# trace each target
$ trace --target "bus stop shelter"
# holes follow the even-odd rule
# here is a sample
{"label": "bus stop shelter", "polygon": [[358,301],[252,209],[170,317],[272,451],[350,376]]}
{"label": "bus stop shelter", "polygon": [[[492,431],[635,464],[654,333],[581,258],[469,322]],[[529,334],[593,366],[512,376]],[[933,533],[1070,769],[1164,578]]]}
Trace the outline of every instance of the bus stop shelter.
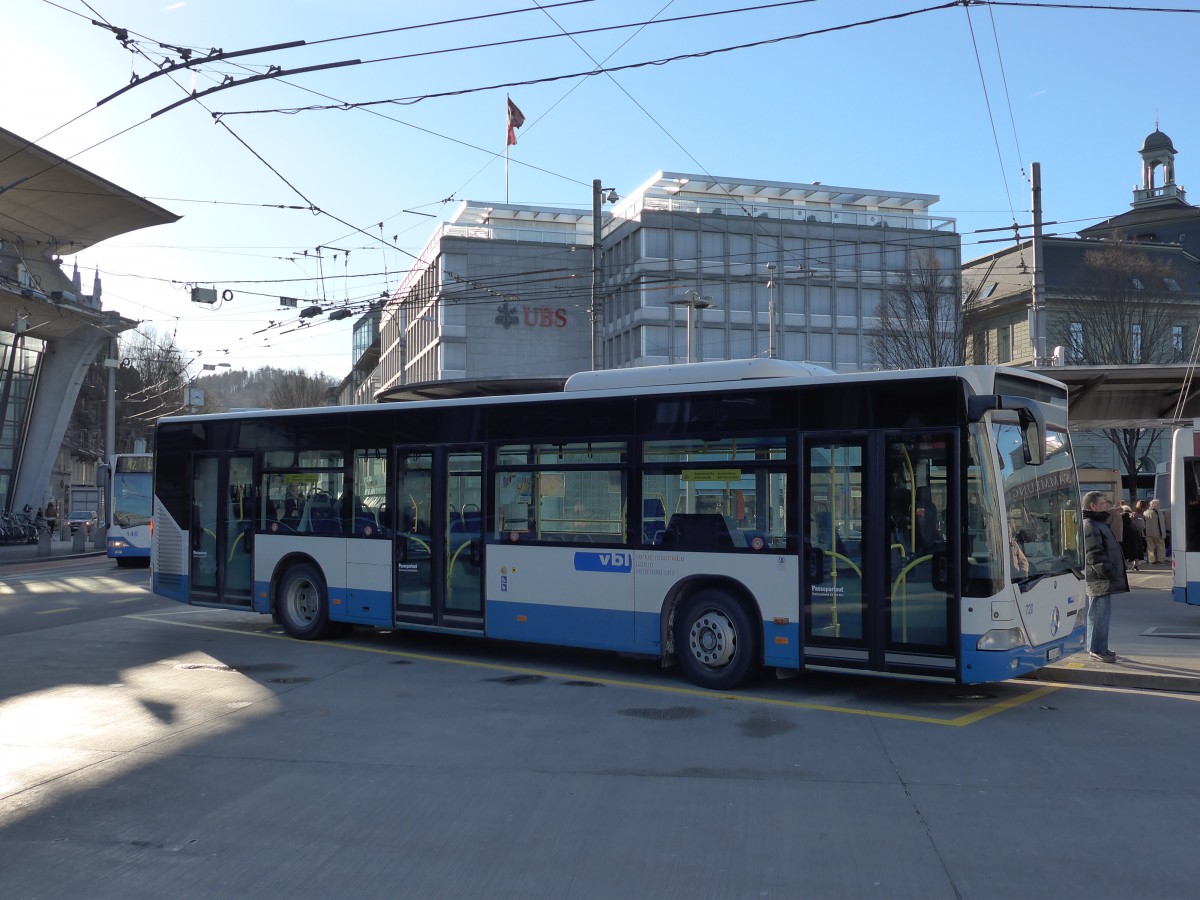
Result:
{"label": "bus stop shelter", "polygon": [[1066,384],[1069,390],[1069,420],[1072,430],[1096,430],[1114,428],[1170,428],[1200,418],[1200,383],[1194,365],[1166,365],[1057,366],[1034,368],[1040,373]]}

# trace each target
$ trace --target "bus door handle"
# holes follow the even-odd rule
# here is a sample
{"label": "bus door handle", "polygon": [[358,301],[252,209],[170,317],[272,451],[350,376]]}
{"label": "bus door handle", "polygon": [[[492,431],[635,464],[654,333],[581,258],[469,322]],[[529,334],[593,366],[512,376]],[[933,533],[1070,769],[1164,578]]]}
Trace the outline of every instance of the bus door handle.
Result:
{"label": "bus door handle", "polygon": [[809,542],[804,541],[804,558],[807,571],[806,573],[810,584],[821,584],[824,579],[824,554],[821,549],[813,547]]}
{"label": "bus door handle", "polygon": [[931,583],[935,590],[942,591],[947,590],[950,582],[949,573],[949,558],[945,549],[938,549],[931,554]]}

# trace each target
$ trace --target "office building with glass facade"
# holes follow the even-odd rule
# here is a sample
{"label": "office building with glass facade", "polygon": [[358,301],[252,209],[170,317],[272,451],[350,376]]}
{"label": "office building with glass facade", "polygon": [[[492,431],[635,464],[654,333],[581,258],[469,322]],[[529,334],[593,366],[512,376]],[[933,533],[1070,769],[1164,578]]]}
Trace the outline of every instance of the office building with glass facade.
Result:
{"label": "office building with glass facade", "polygon": [[693,360],[776,357],[817,363],[842,372],[875,368],[867,339],[879,329],[878,308],[883,295],[919,252],[932,251],[946,272],[958,271],[961,249],[954,219],[930,214],[937,195],[661,172],[611,206],[609,188],[592,187],[603,219],[596,224],[590,211],[466,201],[431,236],[415,265],[382,310],[378,397],[382,399],[551,386],[577,371],[683,362]]}

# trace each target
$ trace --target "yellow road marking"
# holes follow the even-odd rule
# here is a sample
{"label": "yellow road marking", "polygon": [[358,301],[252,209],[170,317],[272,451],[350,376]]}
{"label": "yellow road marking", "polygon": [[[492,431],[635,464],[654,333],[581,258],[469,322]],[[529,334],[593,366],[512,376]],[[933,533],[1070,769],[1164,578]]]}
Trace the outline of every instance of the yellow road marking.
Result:
{"label": "yellow road marking", "polygon": [[[741,694],[718,693],[701,689],[612,678],[587,676],[542,669],[358,645],[335,641],[307,642],[311,647],[327,647],[406,659],[516,674],[534,675],[561,680],[578,680],[584,677],[588,681],[610,686],[711,700],[735,701],[750,704],[813,711],[819,711],[936,725],[960,727],[976,723],[989,717],[1041,698],[1060,689],[1056,686],[1042,686],[982,709],[950,719],[918,715],[878,711]],[[131,619],[238,635],[294,642],[289,635],[249,631],[164,618],[154,615],[132,615]]]}

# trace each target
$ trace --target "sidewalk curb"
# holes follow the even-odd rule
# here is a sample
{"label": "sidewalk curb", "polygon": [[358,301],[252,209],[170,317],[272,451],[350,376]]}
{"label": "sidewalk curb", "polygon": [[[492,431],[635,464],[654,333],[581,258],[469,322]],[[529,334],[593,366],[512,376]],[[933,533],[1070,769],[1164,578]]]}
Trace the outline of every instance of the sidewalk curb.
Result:
{"label": "sidewalk curb", "polygon": [[35,555],[18,558],[0,558],[0,568],[11,566],[54,562],[100,556],[105,556],[107,551],[101,548],[100,550],[85,551],[81,553],[56,553],[46,556],[39,556]]}
{"label": "sidewalk curb", "polygon": [[1180,693],[1200,693],[1200,675],[1180,675],[1122,670],[1119,662],[1105,669],[1071,666],[1049,666],[1021,678],[1025,680],[1076,685],[1089,685],[1103,687],[1118,687]]}

